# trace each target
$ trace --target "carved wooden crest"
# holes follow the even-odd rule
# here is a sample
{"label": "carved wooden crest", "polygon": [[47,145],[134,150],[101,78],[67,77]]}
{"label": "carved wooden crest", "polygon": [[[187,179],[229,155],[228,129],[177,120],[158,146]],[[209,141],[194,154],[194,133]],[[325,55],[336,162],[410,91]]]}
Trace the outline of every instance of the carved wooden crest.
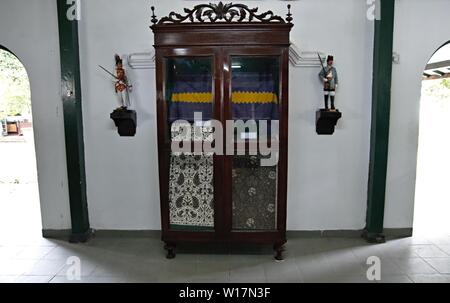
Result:
{"label": "carved wooden crest", "polygon": [[155,25],[168,24],[193,23],[250,23],[254,22],[261,23],[290,23],[293,19],[290,11],[291,5],[288,5],[288,12],[286,20],[270,11],[258,15],[258,8],[249,8],[247,5],[230,3],[226,4],[220,3],[216,4],[203,4],[195,6],[193,9],[184,9],[185,16],[179,13],[171,12],[168,17],[164,17],[159,20],[156,18],[153,5],[151,8],[153,13],[151,22]]}

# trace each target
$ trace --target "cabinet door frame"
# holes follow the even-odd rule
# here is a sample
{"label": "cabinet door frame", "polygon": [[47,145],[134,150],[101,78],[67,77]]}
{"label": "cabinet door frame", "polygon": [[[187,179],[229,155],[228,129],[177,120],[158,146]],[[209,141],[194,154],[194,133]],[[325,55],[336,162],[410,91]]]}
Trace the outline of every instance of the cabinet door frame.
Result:
{"label": "cabinet door frame", "polygon": [[251,230],[247,231],[233,230],[232,225],[233,216],[232,211],[232,155],[226,155],[223,162],[224,168],[223,172],[224,180],[223,187],[224,185],[224,206],[223,210],[225,218],[226,229],[230,240],[237,241],[253,241],[258,242],[273,238],[275,240],[282,237],[285,242],[287,207],[287,173],[288,139],[288,102],[289,98],[288,94],[289,80],[289,47],[280,47],[256,46],[252,45],[239,47],[235,46],[222,48],[223,52],[223,104],[222,108],[223,112],[222,124],[228,120],[232,120],[231,99],[231,75],[232,71],[231,60],[231,56],[252,57],[280,57],[279,94],[279,156],[277,180],[277,225],[275,230]]}
{"label": "cabinet door frame", "polygon": [[211,231],[180,231],[170,229],[169,189],[171,145],[168,126],[168,105],[166,101],[166,58],[172,58],[195,57],[211,57],[213,74],[212,76],[213,110],[213,117],[218,120],[222,120],[221,102],[223,93],[222,72],[222,52],[220,48],[212,47],[179,47],[173,48],[157,47],[155,56],[156,62],[157,121],[158,148],[159,180],[161,213],[162,233],[163,241],[169,242],[174,241],[208,241],[216,239],[225,232],[223,228],[224,224],[224,219],[221,213],[223,208],[222,189],[223,177],[219,172],[223,171],[223,156],[214,155],[214,182],[214,229]]}

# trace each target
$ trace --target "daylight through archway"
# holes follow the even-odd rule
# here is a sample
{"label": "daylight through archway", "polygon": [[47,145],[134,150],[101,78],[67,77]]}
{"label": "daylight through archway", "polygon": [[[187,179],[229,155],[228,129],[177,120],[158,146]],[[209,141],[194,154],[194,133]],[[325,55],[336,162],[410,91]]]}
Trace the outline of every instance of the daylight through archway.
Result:
{"label": "daylight through archway", "polygon": [[420,110],[420,123],[418,157],[415,206],[414,229],[415,235],[430,237],[445,235],[450,235],[450,201],[448,197],[448,180],[450,180],[450,142],[449,138],[450,128],[450,43],[442,47],[432,56],[425,69],[423,77]]}
{"label": "daylight through archway", "polygon": [[25,68],[16,56],[4,48],[0,47],[0,119],[1,125],[0,148],[0,236],[2,243],[21,242],[31,238],[37,238],[41,236],[41,221],[36,162],[31,105],[31,98],[30,83]]}

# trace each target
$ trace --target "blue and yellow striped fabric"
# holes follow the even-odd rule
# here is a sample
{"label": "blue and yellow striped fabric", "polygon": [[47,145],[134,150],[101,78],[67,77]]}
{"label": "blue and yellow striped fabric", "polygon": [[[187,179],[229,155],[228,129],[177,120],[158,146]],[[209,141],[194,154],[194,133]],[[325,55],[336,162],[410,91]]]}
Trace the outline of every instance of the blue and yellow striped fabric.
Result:
{"label": "blue and yellow striped fabric", "polygon": [[173,90],[171,95],[169,98],[170,102],[169,117],[170,122],[178,120],[186,120],[191,122],[194,121],[194,112],[201,112],[204,120],[209,120],[213,118],[212,111],[212,102],[213,98],[212,89],[212,76],[209,72],[203,74],[179,74],[175,76]]}
{"label": "blue and yellow striped fabric", "polygon": [[232,73],[232,111],[233,119],[252,120],[269,120],[278,119],[278,99],[276,85],[273,74],[267,73],[236,72]]}
{"label": "blue and yellow striped fabric", "polygon": [[[270,74],[250,73],[234,73],[232,77],[232,94],[231,98],[233,119],[251,120],[249,119],[259,120],[264,119],[269,120],[274,119],[278,119],[278,97],[275,88],[275,84]],[[182,75],[177,77],[170,100],[171,101],[169,119],[172,121],[181,120],[193,121],[194,116],[194,112],[201,112],[205,120],[212,119],[212,105],[214,96],[212,92],[212,80],[210,75]]]}

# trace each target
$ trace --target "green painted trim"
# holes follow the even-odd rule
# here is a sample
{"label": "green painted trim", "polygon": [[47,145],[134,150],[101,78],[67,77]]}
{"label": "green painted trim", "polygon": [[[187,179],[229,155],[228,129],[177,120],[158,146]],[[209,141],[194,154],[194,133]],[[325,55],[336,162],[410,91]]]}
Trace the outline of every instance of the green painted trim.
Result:
{"label": "green painted trim", "polygon": [[78,38],[78,21],[70,21],[66,15],[69,8],[72,4],[68,5],[66,0],[56,0],[57,4],[59,33],[60,53],[61,61],[61,83],[64,118],[65,135],[67,166],[69,190],[70,207],[72,227],[72,235],[71,239],[76,242],[83,241],[90,230],[87,201],[85,167],[83,129],[82,106],[80,71],[79,49]]}
{"label": "green painted trim", "polygon": [[372,239],[382,237],[384,221],[386,182],[388,158],[389,130],[391,93],[393,40],[394,23],[395,0],[381,0],[381,19],[375,21],[374,50],[372,110],[371,140],[370,145],[370,159],[368,193],[368,203],[366,223],[366,236]]}

